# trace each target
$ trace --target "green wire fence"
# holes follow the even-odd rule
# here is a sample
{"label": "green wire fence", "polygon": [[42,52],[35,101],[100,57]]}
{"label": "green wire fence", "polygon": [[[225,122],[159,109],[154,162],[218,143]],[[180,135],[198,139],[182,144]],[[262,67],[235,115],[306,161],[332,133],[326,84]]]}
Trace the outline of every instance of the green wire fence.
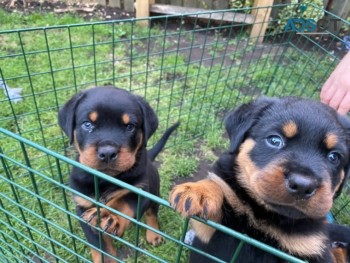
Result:
{"label": "green wire fence", "polygon": [[[0,31],[0,39],[5,45],[0,45],[0,83],[5,93],[0,95],[0,183],[0,262],[90,262],[89,246],[79,226],[80,218],[76,216],[71,194],[79,195],[101,207],[105,207],[99,200],[98,192],[95,199],[83,196],[67,185],[70,168],[75,165],[94,175],[96,181],[104,179],[138,194],[140,202],[144,197],[160,204],[161,230],[152,229],[164,237],[166,243],[157,248],[148,246],[142,237],[146,229],[151,229],[140,218],[130,218],[113,209],[113,212],[129,219],[134,224],[124,238],[114,237],[118,251],[117,262],[186,262],[189,249],[202,253],[185,242],[185,234],[190,227],[188,220],[183,220],[175,213],[166,200],[171,184],[163,186],[162,199],[84,166],[74,161],[74,152],[68,146],[68,142],[56,122],[58,109],[74,94],[83,89],[93,86],[112,84],[143,96],[157,112],[160,126],[150,144],[154,143],[166,128],[179,119],[182,124],[167,145],[168,156],[191,142],[202,143],[207,131],[219,127],[225,113],[240,104],[262,95],[275,96],[294,95],[318,99],[321,86],[350,46],[350,23],[325,11],[319,7],[311,5],[301,9],[299,5],[276,5],[271,7],[273,16],[257,23],[269,23],[266,35],[250,36],[251,24],[213,19],[202,19],[199,14],[149,17],[150,28],[137,26],[138,19],[97,22],[15,30]],[[230,262],[235,262],[242,247],[248,243],[290,262],[304,262],[274,248],[210,221],[195,218],[242,241]],[[285,26],[292,17],[315,20],[336,21],[333,27],[318,27],[316,32],[297,32],[301,26],[286,30]],[[350,210],[349,183],[337,201],[332,212],[332,220],[349,225]],[[230,13],[251,16],[253,7],[237,10],[207,11],[207,15]],[[161,181],[165,181],[172,173],[162,171],[160,166]],[[13,88],[23,88],[22,92],[13,97]],[[223,262],[210,255],[206,255],[218,262]]]}

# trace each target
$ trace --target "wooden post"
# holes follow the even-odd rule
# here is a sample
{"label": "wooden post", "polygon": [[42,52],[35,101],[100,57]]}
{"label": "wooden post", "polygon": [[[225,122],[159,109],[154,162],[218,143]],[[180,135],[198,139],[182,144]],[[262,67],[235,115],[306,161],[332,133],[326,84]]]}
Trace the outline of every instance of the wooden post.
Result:
{"label": "wooden post", "polygon": [[135,9],[134,4],[134,0],[124,0],[124,10],[128,11],[129,12],[134,12]]}
{"label": "wooden post", "polygon": [[[350,15],[350,0],[340,1],[333,0],[329,0],[325,6],[326,6],[326,10],[333,14],[345,19]],[[340,21],[335,20],[333,16],[331,15],[325,14],[324,18],[322,19],[328,20],[326,24],[324,25],[326,29],[334,34],[338,34],[341,29],[341,27],[343,23]]]}
{"label": "wooden post", "polygon": [[[136,11],[136,18],[146,18],[150,16],[150,5],[154,4],[155,2],[155,0],[136,0],[136,7],[135,5]],[[137,22],[140,25],[145,26],[149,26],[149,21],[147,20],[141,20]]]}
{"label": "wooden post", "polygon": [[[250,34],[250,38],[257,38],[257,43],[261,44],[263,41],[264,36],[270,19],[271,10],[272,8],[270,7],[268,8],[259,8],[253,9],[252,13],[255,17],[255,21],[253,25],[252,24],[252,29]],[[253,7],[272,6],[274,1],[275,0],[255,0],[254,3]]]}
{"label": "wooden post", "polygon": [[121,1],[119,0],[109,0],[109,6],[113,7],[117,7],[120,8],[121,6]]}

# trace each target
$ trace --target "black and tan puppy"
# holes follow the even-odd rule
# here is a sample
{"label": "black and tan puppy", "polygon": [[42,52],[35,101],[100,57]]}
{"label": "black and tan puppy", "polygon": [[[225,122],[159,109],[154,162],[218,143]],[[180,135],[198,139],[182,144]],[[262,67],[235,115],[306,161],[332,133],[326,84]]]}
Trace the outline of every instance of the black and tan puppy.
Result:
{"label": "black and tan puppy", "polygon": [[[291,97],[281,98],[262,98],[242,106],[226,117],[225,124],[230,140],[230,148],[228,152],[220,156],[208,178],[194,183],[187,183],[176,186],[170,194],[170,201],[173,207],[184,216],[197,216],[215,221],[309,262],[320,262],[329,263],[333,261],[329,232],[329,224],[325,224],[325,217],[331,208],[335,197],[339,194],[349,172],[350,123],[348,119],[339,115],[329,107],[314,101]],[[231,260],[239,241],[192,219],[196,235],[193,246],[226,261]],[[284,261],[271,254],[246,244],[239,255],[237,262],[271,263]],[[192,252],[190,258],[192,263],[213,262],[196,252]],[[332,240],[338,240],[339,229],[335,227],[332,231]],[[350,240],[350,235],[344,239]]]}
{"label": "black and tan puppy", "polygon": [[[70,139],[70,143],[74,143],[75,147],[78,152],[77,160],[81,163],[153,194],[159,196],[159,174],[152,162],[163,147],[171,133],[177,128],[178,123],[169,128],[160,140],[150,151],[146,150],[147,141],[157,129],[158,120],[154,112],[147,102],[140,97],[132,94],[125,90],[110,86],[89,89],[78,94],[69,100],[59,112],[58,120],[60,126]],[[98,183],[99,201],[112,208],[132,217],[136,216],[138,197],[134,193],[99,178]],[[80,196],[74,195],[77,214],[82,217],[85,222],[80,222],[89,243],[98,248],[99,244],[99,234],[90,225],[97,226],[98,222],[97,208],[94,204]],[[91,198],[95,198],[94,176],[74,166],[70,178],[70,184],[71,188]],[[103,208],[100,208],[100,227],[105,231],[115,235],[122,236],[130,221]],[[144,198],[141,205],[141,214],[145,213],[146,223],[153,228],[158,229],[158,222],[157,217],[158,205]],[[108,235],[103,235],[103,250],[109,254],[115,256],[117,250],[113,247],[112,240]],[[161,236],[147,229],[146,238],[149,243],[156,245],[162,241]],[[95,263],[101,261],[101,254],[92,248],[92,258]],[[105,262],[114,262],[109,257],[105,257]]]}

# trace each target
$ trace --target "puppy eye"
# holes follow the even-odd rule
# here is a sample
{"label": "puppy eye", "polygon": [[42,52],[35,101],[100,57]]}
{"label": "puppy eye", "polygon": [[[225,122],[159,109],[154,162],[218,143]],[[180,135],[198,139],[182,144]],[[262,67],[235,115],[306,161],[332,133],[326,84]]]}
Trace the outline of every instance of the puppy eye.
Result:
{"label": "puppy eye", "polygon": [[135,129],[135,125],[131,123],[129,123],[126,127],[126,128],[128,132],[133,132]]}
{"label": "puppy eye", "polygon": [[86,121],[82,123],[82,128],[86,130],[91,131],[93,126],[92,127],[92,123],[88,121]]}
{"label": "puppy eye", "polygon": [[268,145],[274,148],[278,148],[279,149],[283,147],[284,146],[284,142],[282,138],[280,136],[276,135],[271,135],[266,138],[266,141]]}
{"label": "puppy eye", "polygon": [[341,157],[339,153],[332,151],[334,152],[330,152],[327,157],[330,162],[335,165],[338,165],[340,161]]}

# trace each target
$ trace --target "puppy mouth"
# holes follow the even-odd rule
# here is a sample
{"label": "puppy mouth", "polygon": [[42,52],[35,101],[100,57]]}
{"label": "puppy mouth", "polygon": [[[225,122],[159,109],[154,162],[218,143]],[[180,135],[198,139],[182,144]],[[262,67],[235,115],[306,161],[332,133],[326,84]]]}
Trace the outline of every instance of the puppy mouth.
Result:
{"label": "puppy mouth", "polygon": [[269,203],[266,204],[274,211],[281,215],[289,218],[296,219],[309,218],[309,216],[294,206],[297,206],[297,204],[285,205],[278,204],[269,202]]}
{"label": "puppy mouth", "polygon": [[95,168],[99,171],[103,172],[108,171],[119,172],[118,168],[116,167],[114,166],[116,165],[110,164],[101,163]]}
{"label": "puppy mouth", "polygon": [[[313,205],[314,201],[311,200],[291,198],[282,203],[280,198],[278,201],[270,198],[261,198],[261,200],[267,209],[271,210],[279,214],[288,218],[294,219],[313,218],[315,219],[325,217],[329,209],[326,207],[322,207],[322,204],[319,204],[318,206]],[[322,203],[322,199],[320,202]]]}

